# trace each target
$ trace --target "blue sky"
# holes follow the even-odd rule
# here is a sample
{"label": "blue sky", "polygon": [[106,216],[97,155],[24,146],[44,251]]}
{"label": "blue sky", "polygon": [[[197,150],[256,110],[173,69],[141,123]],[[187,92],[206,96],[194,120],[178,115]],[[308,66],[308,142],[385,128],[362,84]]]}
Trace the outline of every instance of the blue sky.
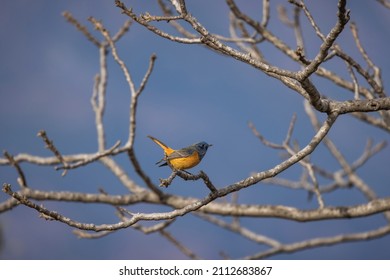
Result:
{"label": "blue sky", "polygon": [[[202,162],[194,171],[205,170],[217,187],[222,187],[247,177],[250,173],[268,169],[281,161],[279,152],[263,146],[253,135],[247,125],[250,120],[269,141],[282,142],[294,112],[298,117],[293,137],[303,146],[313,136],[313,130],[303,110],[303,101],[300,96],[256,70],[235,60],[215,53],[198,45],[181,45],[160,38],[134,23],[129,32],[118,44],[119,53],[128,66],[135,81],[138,85],[147,68],[150,55],[156,52],[157,58],[154,71],[139,101],[136,143],[136,151],[143,168],[156,182],[170,173],[168,168],[158,168],[153,164],[163,156],[160,149],[145,136],[151,134],[177,149],[201,140],[213,144]],[[0,148],[13,154],[28,153],[44,156],[50,154],[36,135],[43,128],[63,154],[94,152],[97,147],[93,113],[90,103],[94,78],[99,69],[97,48],[60,15],[66,9],[91,30],[87,17],[92,16],[98,19],[114,34],[127,18],[109,1],[15,1],[7,0],[0,3],[0,134]],[[82,240],[73,235],[71,229],[57,222],[48,222],[40,218],[34,210],[21,206],[0,216],[5,245],[0,258],[11,259],[168,259],[185,258],[180,252],[157,234],[147,235],[127,228],[98,240]],[[167,230],[203,258],[218,258],[222,250],[234,259],[260,251],[264,247],[252,243],[239,236],[208,224],[196,217],[189,215],[181,218]],[[381,215],[347,221],[334,221],[303,223],[272,219],[242,219],[242,223],[254,230],[285,242],[290,242],[340,233],[362,231],[385,224]],[[22,166],[32,187],[44,190],[95,192],[100,187],[113,194],[126,193],[126,189],[98,163],[77,170],[73,170],[63,177],[51,167]],[[389,87],[387,78],[390,69],[390,58],[387,54],[389,40],[390,12],[373,1],[369,5],[364,1],[350,1],[351,20],[357,23],[360,37],[370,56],[381,68],[385,89]],[[122,72],[110,56],[109,63],[109,81],[105,121],[108,147],[118,140],[125,141],[128,134],[129,91]],[[372,241],[347,244],[304,251],[289,255],[280,255],[273,258],[302,259],[373,259],[390,258],[390,236]],[[369,136],[376,143],[390,138],[387,134],[347,116],[342,116],[329,134],[348,160],[352,161],[360,157]],[[306,192],[259,184],[239,193],[239,201],[244,203],[281,204],[302,208],[316,208],[315,201],[308,201]],[[109,206],[51,202],[45,202],[45,206],[82,222],[110,223],[116,222],[115,210]],[[192,14],[212,32],[228,35],[228,20],[225,1],[188,1],[188,7]],[[390,195],[388,165],[389,147],[370,160],[358,173],[382,197]],[[335,22],[337,1],[307,1],[322,30],[327,32]],[[202,198],[207,191],[203,185],[178,179],[165,192]],[[350,205],[364,202],[362,195],[353,190],[344,190],[324,197],[326,205]],[[275,5],[272,9],[270,26],[273,32],[289,44],[294,45],[292,31],[278,23]],[[319,79],[314,79],[323,94],[339,100],[350,99],[351,95]],[[321,146],[312,156],[313,161],[332,170],[340,168]],[[296,65],[267,46],[265,52],[271,62],[289,69],[296,69]],[[348,27],[337,42],[358,60],[362,60],[351,39]],[[134,6],[136,13],[148,11],[153,14],[158,11],[155,1],[133,1],[127,6]],[[17,189],[16,172],[12,168],[0,166],[0,183],[9,182]],[[304,27],[305,42],[310,48],[309,55],[314,55],[319,42],[310,27]],[[254,16],[261,11],[260,1],[240,1],[241,8]],[[118,161],[137,183],[143,184],[136,176],[126,157],[120,156]],[[295,167],[279,176],[299,180],[301,167]],[[130,206],[131,211],[160,211],[155,205]],[[349,77],[343,64],[329,64],[329,68]],[[8,197],[0,192],[0,202]],[[277,1],[278,4],[288,5],[287,1]]]}

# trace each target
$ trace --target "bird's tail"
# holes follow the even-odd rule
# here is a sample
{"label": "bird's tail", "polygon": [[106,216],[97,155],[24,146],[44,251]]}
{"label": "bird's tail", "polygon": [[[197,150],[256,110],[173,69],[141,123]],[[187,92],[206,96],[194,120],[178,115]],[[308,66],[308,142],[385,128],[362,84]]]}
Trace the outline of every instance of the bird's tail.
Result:
{"label": "bird's tail", "polygon": [[170,154],[175,151],[174,150],[165,144],[161,141],[149,135],[147,137],[151,139],[153,141],[163,149],[166,155],[170,155]]}

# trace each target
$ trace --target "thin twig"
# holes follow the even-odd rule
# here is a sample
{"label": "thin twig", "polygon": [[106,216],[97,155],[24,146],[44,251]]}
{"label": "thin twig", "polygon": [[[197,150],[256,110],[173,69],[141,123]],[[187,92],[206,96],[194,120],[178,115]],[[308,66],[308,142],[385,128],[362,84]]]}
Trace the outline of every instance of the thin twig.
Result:
{"label": "thin twig", "polygon": [[73,164],[68,164],[65,166],[56,166],[55,169],[57,170],[64,169],[68,170],[69,169],[73,169],[77,168],[81,166],[84,166],[100,159],[107,156],[112,155],[113,151],[119,147],[121,143],[119,140],[112,146],[112,147],[104,151],[100,152],[99,151],[96,155],[77,162]]}
{"label": "thin twig", "polygon": [[105,39],[109,44],[115,61],[117,62],[121,69],[130,88],[131,95],[135,95],[136,91],[134,83],[129,71],[126,65],[123,60],[119,57],[116,47],[107,29],[103,26],[102,22],[99,21],[92,17],[89,17],[89,21],[93,24],[96,29],[101,32]]}
{"label": "thin twig", "polygon": [[374,230],[357,233],[336,235],[337,236],[319,238],[309,239],[304,241],[291,243],[289,244],[284,244],[278,247],[246,257],[246,259],[263,259],[272,256],[276,254],[285,253],[291,253],[303,250],[324,246],[329,246],[341,243],[352,242],[357,241],[368,240],[381,237],[390,233],[390,226],[388,225]]}
{"label": "thin twig", "polygon": [[107,83],[107,48],[105,44],[103,44],[99,47],[100,63],[100,74],[96,76],[94,85],[93,92],[91,99],[91,104],[93,109],[95,113],[95,123],[97,132],[98,148],[100,152],[104,150],[106,146],[105,130],[104,129],[103,118],[105,110],[106,99]]}
{"label": "thin twig", "polygon": [[359,94],[359,85],[355,74],[353,69],[350,64],[346,63],[348,71],[350,74],[352,81],[354,85],[354,98],[355,100],[359,100],[360,99]]}
{"label": "thin twig", "polygon": [[389,9],[390,9],[390,2],[387,0],[376,0],[383,5],[385,7]]}
{"label": "thin twig", "polygon": [[173,170],[170,176],[166,179],[160,179],[160,186],[163,187],[168,187],[172,182],[175,177],[178,176],[185,180],[197,180],[202,179],[205,184],[213,194],[217,192],[217,190],[210,180],[206,173],[202,171],[195,175],[181,170]]}
{"label": "thin twig", "polygon": [[[338,19],[335,25],[326,37],[320,47],[319,51],[314,59],[302,70],[297,73],[297,79],[302,82],[306,80],[309,76],[317,70],[320,64],[322,64],[326,57],[330,48],[332,47],[334,43],[337,38],[341,33],[348,22],[350,17],[349,16],[349,11],[346,10],[346,0],[339,0],[338,9]],[[311,92],[308,93],[311,95]]]}
{"label": "thin twig", "polygon": [[176,247],[185,255],[189,257],[191,259],[200,259],[200,257],[187,247],[185,246],[174,237],[173,236],[172,234],[165,230],[160,230],[159,233],[169,241]]}
{"label": "thin twig", "polygon": [[263,0],[262,11],[262,17],[261,26],[264,28],[266,28],[269,22],[270,18],[270,1],[268,0]]}
{"label": "thin twig", "polygon": [[274,143],[269,141],[261,134],[260,133],[256,128],[252,122],[248,122],[248,125],[252,132],[255,136],[256,137],[266,146],[275,149],[283,149],[283,145]]}
{"label": "thin twig", "polygon": [[128,141],[126,145],[130,149],[132,149],[135,137],[136,121],[136,110],[138,106],[138,99],[141,94],[143,91],[150,77],[154,67],[155,61],[157,57],[156,54],[152,54],[149,60],[149,65],[147,70],[143,78],[139,87],[134,93],[132,92],[131,102],[130,107],[130,117],[129,124],[130,122],[129,131],[129,136]]}
{"label": "thin twig", "polygon": [[[323,138],[323,142],[335,159],[337,160],[344,171],[349,178],[350,182],[354,184],[366,197],[368,201],[375,200],[377,196],[372,188],[365,183],[354,171],[351,166],[336,146],[328,137]],[[311,121],[314,128],[317,129],[319,128],[319,124],[318,120],[315,115],[310,106],[305,103],[305,109]],[[388,213],[384,213],[385,216],[390,224],[390,212],[386,212]]]}
{"label": "thin twig", "polygon": [[11,165],[15,168],[19,176],[18,178],[18,182],[21,188],[28,188],[27,180],[25,175],[22,169],[17,161],[15,161],[14,157],[6,151],[3,152],[3,153],[5,157],[6,157],[10,164]]}
{"label": "thin twig", "polygon": [[87,27],[86,27],[79,22],[79,21],[75,19],[71,13],[67,11],[66,11],[61,14],[64,16],[66,20],[76,27],[81,33],[85,35],[88,40],[92,42],[95,46],[100,47],[100,42],[88,31]]}
{"label": "thin twig", "polygon": [[115,42],[119,41],[129,30],[130,26],[131,26],[132,22],[131,20],[127,20],[113,37],[112,36],[112,41]]}
{"label": "thin twig", "polygon": [[213,216],[198,212],[194,214],[201,218],[222,228],[224,228],[231,231],[236,233],[252,241],[260,244],[264,244],[271,247],[278,247],[282,244],[276,240],[266,236],[254,232],[250,230],[245,227],[241,226],[236,223],[228,223],[224,221]]}
{"label": "thin twig", "polygon": [[37,136],[41,137],[44,142],[45,142],[46,146],[46,148],[53,152],[53,153],[58,160],[60,162],[61,162],[65,169],[62,174],[62,176],[65,176],[67,172],[66,166],[67,168],[68,164],[65,160],[61,154],[55,146],[53,142],[48,137],[45,131],[43,130],[42,130],[38,132]]}

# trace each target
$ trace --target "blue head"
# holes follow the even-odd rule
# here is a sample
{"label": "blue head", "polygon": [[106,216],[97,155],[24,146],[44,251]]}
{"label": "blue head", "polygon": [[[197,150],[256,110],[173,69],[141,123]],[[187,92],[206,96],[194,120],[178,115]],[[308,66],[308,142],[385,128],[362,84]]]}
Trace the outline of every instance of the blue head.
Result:
{"label": "blue head", "polygon": [[210,146],[212,146],[212,144],[207,144],[206,142],[202,141],[203,142],[196,143],[193,145],[199,154],[201,160],[203,158],[207,151]]}

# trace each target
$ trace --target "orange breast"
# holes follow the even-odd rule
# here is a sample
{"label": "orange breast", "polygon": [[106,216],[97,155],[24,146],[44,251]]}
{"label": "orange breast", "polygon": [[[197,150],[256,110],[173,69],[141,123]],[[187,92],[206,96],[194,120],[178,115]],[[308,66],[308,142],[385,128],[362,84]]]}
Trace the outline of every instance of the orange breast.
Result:
{"label": "orange breast", "polygon": [[197,165],[200,161],[200,159],[197,152],[194,152],[193,154],[187,157],[183,158],[176,158],[169,160],[170,165],[174,167],[175,169],[182,170],[191,168]]}

